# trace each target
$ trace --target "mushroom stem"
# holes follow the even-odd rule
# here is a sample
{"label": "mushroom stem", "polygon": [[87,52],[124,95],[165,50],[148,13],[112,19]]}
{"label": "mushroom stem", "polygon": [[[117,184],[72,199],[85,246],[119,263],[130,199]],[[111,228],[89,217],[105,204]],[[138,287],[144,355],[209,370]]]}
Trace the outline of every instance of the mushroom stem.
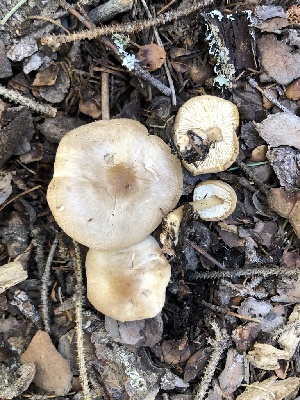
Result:
{"label": "mushroom stem", "polygon": [[223,138],[221,130],[216,126],[207,130],[203,130],[198,128],[192,130],[194,133],[196,135],[204,140],[209,140],[207,141],[214,142],[221,141]]}
{"label": "mushroom stem", "polygon": [[[183,206],[181,206],[171,212],[165,217],[164,222],[164,230],[161,235],[160,239],[163,245],[169,246],[171,240],[176,246],[178,242],[179,230],[183,215]],[[214,194],[213,196],[191,202],[189,202],[192,206],[195,213],[198,213],[199,211],[208,209],[218,205],[223,204],[224,201]]]}
{"label": "mushroom stem", "polygon": [[192,202],[189,203],[192,205],[195,212],[198,211],[204,210],[210,208],[224,203],[224,200],[223,200],[219,197],[215,195],[199,200],[195,200]]}

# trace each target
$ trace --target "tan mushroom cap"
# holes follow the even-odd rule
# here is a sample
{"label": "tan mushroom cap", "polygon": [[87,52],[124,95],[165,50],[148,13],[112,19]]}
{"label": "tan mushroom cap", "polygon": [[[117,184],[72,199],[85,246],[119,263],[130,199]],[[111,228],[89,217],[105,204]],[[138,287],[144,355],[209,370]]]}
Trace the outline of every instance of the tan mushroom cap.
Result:
{"label": "tan mushroom cap", "polygon": [[51,210],[59,226],[71,237],[83,245],[100,250],[127,247],[144,239],[159,225],[164,215],[174,208],[180,198],[182,190],[182,173],[180,161],[171,152],[169,147],[157,136],[149,135],[147,129],[137,121],[126,119],[117,119],[108,121],[99,121],[76,128],[63,137],[58,148],[54,168],[54,176],[48,188],[47,199]]}
{"label": "tan mushroom cap", "polygon": [[[239,124],[239,116],[237,107],[231,102],[215,96],[204,95],[192,98],[185,103],[179,110],[175,120],[174,131],[174,141],[180,153],[183,157],[183,166],[194,175],[208,173],[213,173],[226,170],[236,159],[239,151],[238,139],[236,134],[236,130]],[[204,159],[199,158],[191,162],[183,156],[193,149],[193,145],[187,132],[191,132],[202,139],[206,143],[211,143],[210,147]],[[196,139],[196,146],[199,144]]]}
{"label": "tan mushroom cap", "polygon": [[151,318],[157,315],[161,310],[165,301],[165,293],[171,274],[171,268],[168,262],[162,253],[158,243],[152,236],[148,236],[147,238],[140,242],[129,247],[117,250],[107,251],[101,251],[90,249],[87,254],[86,263],[87,285],[87,294],[88,298],[95,308],[106,315],[120,321],[130,321]]}
{"label": "tan mushroom cap", "polygon": [[[193,197],[193,203],[190,203],[193,205],[195,212],[197,212],[201,219],[208,221],[219,221],[228,217],[234,210],[236,206],[237,201],[237,197],[235,192],[233,188],[225,182],[218,180],[209,180],[198,184],[194,190]],[[207,205],[211,198],[212,206],[203,209],[203,207],[197,207],[197,203],[202,201],[205,198]]]}

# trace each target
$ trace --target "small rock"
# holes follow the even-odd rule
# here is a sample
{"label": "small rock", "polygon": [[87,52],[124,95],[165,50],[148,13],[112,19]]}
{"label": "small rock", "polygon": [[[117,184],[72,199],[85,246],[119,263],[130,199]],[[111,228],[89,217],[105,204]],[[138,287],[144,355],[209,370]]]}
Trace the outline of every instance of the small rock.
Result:
{"label": "small rock", "polygon": [[33,381],[35,384],[49,393],[53,393],[58,396],[62,396],[68,393],[71,387],[71,383],[72,375],[69,362],[62,357],[53,344],[48,333],[39,330],[33,338],[27,350],[21,355],[20,360],[22,364],[30,362],[34,363],[36,368],[36,374]]}
{"label": "small rock", "polygon": [[35,53],[38,49],[37,43],[35,39],[29,36],[28,36],[24,38],[23,38],[12,46],[7,53],[7,57],[13,61],[17,62],[21,61],[25,58],[30,56]]}

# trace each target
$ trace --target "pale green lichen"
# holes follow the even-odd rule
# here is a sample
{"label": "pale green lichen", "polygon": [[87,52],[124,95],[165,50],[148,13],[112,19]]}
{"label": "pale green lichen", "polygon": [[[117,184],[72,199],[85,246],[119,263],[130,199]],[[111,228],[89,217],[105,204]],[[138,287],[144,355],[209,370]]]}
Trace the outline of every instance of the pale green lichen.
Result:
{"label": "pale green lichen", "polygon": [[121,34],[115,34],[113,35],[112,36],[113,40],[118,49],[120,54],[123,57],[122,64],[124,66],[130,71],[134,69],[135,63],[138,61],[135,57],[135,55],[127,53],[124,46],[126,46],[130,41],[129,37],[127,35]]}

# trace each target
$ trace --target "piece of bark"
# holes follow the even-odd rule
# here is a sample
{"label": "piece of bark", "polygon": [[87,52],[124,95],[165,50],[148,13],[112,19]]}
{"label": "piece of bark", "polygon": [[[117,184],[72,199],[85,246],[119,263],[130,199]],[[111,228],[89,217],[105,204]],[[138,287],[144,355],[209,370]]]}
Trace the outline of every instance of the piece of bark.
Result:
{"label": "piece of bark", "polygon": [[21,262],[19,261],[16,261],[0,266],[0,293],[4,292],[7,289],[13,286],[14,286],[20,282],[26,280],[28,276],[27,271],[24,270]]}
{"label": "piece of bark", "polygon": [[89,15],[90,18],[94,23],[99,24],[106,21],[110,20],[120,13],[123,13],[128,11],[132,8],[133,2],[133,0],[110,0],[107,2],[97,7],[90,12]]}
{"label": "piece of bark", "polygon": [[13,74],[12,69],[10,62],[7,57],[6,54],[5,46],[4,42],[0,39],[0,78],[3,79],[10,77]]}
{"label": "piece of bark", "polygon": [[[0,377],[1,383],[4,381],[8,381],[9,384],[3,388],[0,389],[0,398],[7,400],[15,399],[21,395],[28,388],[34,377],[36,369],[34,363],[26,363],[20,367],[17,371],[11,372],[11,376],[4,376],[1,370]],[[4,371],[8,373],[5,375],[10,375],[8,371]]]}
{"label": "piece of bark", "polygon": [[53,393],[58,396],[63,396],[68,393],[71,387],[71,383],[72,375],[69,362],[62,357],[53,344],[48,333],[39,330],[33,338],[28,348],[20,357],[20,362],[23,364],[30,362],[34,363],[36,368],[36,373],[33,381],[35,384],[49,393]]}
{"label": "piece of bark", "polygon": [[29,132],[33,131],[33,125],[31,113],[25,109],[14,118],[12,122],[5,127],[0,130],[0,167],[2,167],[5,163],[16,151],[22,138],[23,137],[27,136]]}

